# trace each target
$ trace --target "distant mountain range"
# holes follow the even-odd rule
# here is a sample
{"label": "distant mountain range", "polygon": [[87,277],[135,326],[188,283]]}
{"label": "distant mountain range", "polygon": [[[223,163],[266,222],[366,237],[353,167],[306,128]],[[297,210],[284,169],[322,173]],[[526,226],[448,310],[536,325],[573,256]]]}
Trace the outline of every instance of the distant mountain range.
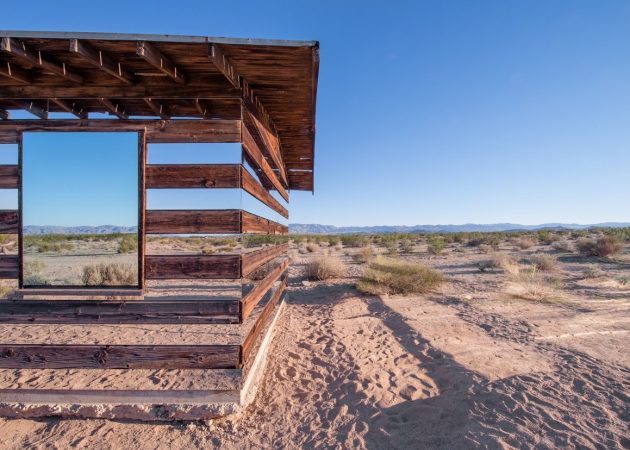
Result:
{"label": "distant mountain range", "polygon": [[135,226],[130,227],[110,225],[90,226],[50,226],[30,225],[24,227],[24,234],[29,235],[54,234],[101,234],[124,233],[137,233],[137,227]]}
{"label": "distant mountain range", "polygon": [[590,224],[586,225],[580,224],[554,223],[549,223],[537,225],[525,225],[509,223],[485,224],[441,225],[390,226],[369,226],[339,227],[330,225],[312,224],[289,224],[289,232],[293,234],[331,234],[364,233],[422,233],[481,232],[526,231],[545,229],[566,229],[570,230],[585,229],[596,227],[608,227],[613,228],[630,227],[630,223],[626,222],[605,222],[607,223]]}

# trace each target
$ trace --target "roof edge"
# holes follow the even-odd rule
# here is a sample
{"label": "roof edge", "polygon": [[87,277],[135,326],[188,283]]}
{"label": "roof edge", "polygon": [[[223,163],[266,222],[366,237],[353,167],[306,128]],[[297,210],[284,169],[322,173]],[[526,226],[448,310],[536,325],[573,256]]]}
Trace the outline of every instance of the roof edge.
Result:
{"label": "roof edge", "polygon": [[276,46],[293,47],[318,47],[320,42],[316,41],[240,38],[177,35],[165,34],[166,35],[154,34],[118,33],[84,32],[44,31],[8,30],[0,30],[0,37],[55,39],[88,39],[117,41],[138,40],[144,40],[158,42],[189,43],[208,43],[242,45]]}

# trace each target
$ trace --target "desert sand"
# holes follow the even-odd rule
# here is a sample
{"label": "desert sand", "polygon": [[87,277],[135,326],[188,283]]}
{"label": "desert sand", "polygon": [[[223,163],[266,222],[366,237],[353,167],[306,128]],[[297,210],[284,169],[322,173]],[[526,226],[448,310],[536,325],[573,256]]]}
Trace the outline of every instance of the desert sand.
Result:
{"label": "desert sand", "polygon": [[[441,255],[430,255],[422,242],[400,258],[422,262],[442,272],[446,281],[430,293],[419,295],[366,295],[353,287],[364,268],[353,256],[359,249],[321,245],[308,252],[303,244],[294,245],[289,296],[273,340],[264,379],[253,403],[240,415],[199,423],[148,424],[97,420],[0,420],[0,438],[3,448],[261,448],[629,448],[630,328],[630,294],[628,248],[617,259],[587,258],[539,244],[523,251],[505,241],[497,251],[524,261],[534,254],[548,254],[557,262],[549,277],[548,293],[533,299],[521,294],[504,269],[479,270],[479,264],[491,257],[487,249],[450,243]],[[305,264],[323,255],[338,257],[345,265],[345,277],[314,282],[304,277]]]}

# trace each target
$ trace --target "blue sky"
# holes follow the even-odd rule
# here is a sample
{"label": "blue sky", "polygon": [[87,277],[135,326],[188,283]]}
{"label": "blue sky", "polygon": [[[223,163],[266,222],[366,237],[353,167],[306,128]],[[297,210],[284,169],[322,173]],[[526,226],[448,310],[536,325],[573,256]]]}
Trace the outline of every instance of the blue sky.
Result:
{"label": "blue sky", "polygon": [[28,15],[16,7],[3,10],[2,28],[11,29],[101,31],[320,40],[321,50],[317,125],[316,194],[292,192],[291,222],[349,225],[517,222],[528,224],[555,221],[589,223],[605,221],[630,221],[628,198],[630,187],[630,1],[451,1],[377,2],[373,1],[163,2],[99,2],[30,2]]}

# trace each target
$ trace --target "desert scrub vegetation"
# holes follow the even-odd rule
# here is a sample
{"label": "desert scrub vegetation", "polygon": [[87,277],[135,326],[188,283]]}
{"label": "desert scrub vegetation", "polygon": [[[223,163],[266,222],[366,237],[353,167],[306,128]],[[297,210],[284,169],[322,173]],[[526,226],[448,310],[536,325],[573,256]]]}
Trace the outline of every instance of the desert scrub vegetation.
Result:
{"label": "desert scrub vegetation", "polygon": [[539,301],[552,301],[562,299],[555,287],[561,286],[562,280],[556,277],[547,280],[535,267],[532,270],[522,271],[516,275],[512,275],[506,286],[505,292],[512,297],[526,300]]}
{"label": "desert scrub vegetation", "polygon": [[361,249],[356,253],[353,256],[354,260],[359,263],[366,263],[371,259],[374,257],[374,252],[372,248],[368,246]]}
{"label": "desert scrub vegetation", "polygon": [[521,270],[521,266],[519,264],[514,258],[509,255],[501,253],[497,253],[499,254],[493,255],[491,259],[479,262],[477,266],[480,272],[485,272],[490,269],[498,269],[502,270],[508,274],[514,276],[519,274]]}
{"label": "desert scrub vegetation", "polygon": [[132,253],[137,252],[138,248],[138,240],[136,234],[129,234],[123,236],[120,241],[118,245],[118,253]]}
{"label": "desert scrub vegetation", "polygon": [[316,259],[308,263],[306,267],[306,277],[311,280],[325,280],[344,277],[345,273],[345,268],[342,262],[338,258],[331,256],[325,256]]}
{"label": "desert scrub vegetation", "polygon": [[307,252],[313,253],[319,250],[319,245],[318,245],[314,243],[310,243],[306,245],[306,248]]}
{"label": "desert scrub vegetation", "polygon": [[586,256],[593,256],[607,258],[618,254],[623,251],[623,243],[620,238],[614,235],[602,235],[596,239],[586,238],[579,239],[576,244],[576,247],[579,253]]}
{"label": "desert scrub vegetation", "polygon": [[552,245],[553,249],[559,252],[569,253],[573,250],[570,242],[566,240],[561,240],[554,242]]}
{"label": "desert scrub vegetation", "polygon": [[443,237],[439,236],[427,236],[428,249],[429,253],[434,255],[438,255],[442,253],[445,248],[445,241]]}
{"label": "desert scrub vegetation", "polygon": [[42,272],[46,269],[47,265],[42,261],[25,261],[23,265],[23,269],[24,285],[31,286],[42,286],[47,285],[50,283],[43,277]]}
{"label": "desert scrub vegetation", "polygon": [[110,263],[111,264],[102,264],[90,265],[83,267],[82,278],[82,283],[87,286],[99,286],[122,285],[133,285],[137,284],[138,280],[137,270],[130,265]]}
{"label": "desert scrub vegetation", "polygon": [[532,238],[528,237],[516,237],[511,240],[511,243],[515,246],[522,250],[526,250],[532,247],[536,244],[534,240]]}
{"label": "desert scrub vegetation", "polygon": [[403,294],[426,293],[433,289],[443,282],[443,275],[437,271],[422,264],[402,261],[396,259],[379,256],[370,262],[359,282],[356,284],[357,289],[365,293],[378,295],[381,294]]}
{"label": "desert scrub vegetation", "polygon": [[546,272],[550,272],[556,270],[558,264],[556,259],[552,256],[544,254],[538,254],[540,255],[535,255],[530,258],[530,262],[535,269],[539,271]]}
{"label": "desert scrub vegetation", "polygon": [[344,247],[366,247],[369,243],[369,237],[364,235],[341,235],[340,238],[341,242]]}

